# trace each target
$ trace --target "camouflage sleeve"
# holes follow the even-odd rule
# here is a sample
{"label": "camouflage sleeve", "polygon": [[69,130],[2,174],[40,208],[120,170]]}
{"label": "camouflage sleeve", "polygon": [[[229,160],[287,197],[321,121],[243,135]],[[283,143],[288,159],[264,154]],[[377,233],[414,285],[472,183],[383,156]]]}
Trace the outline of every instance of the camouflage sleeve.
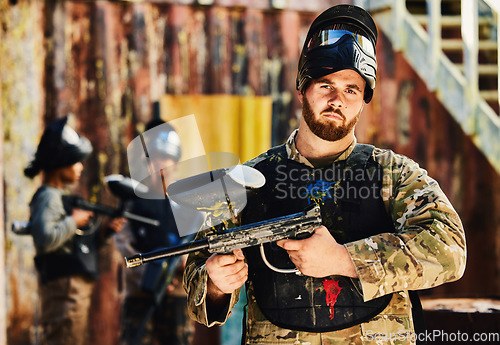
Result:
{"label": "camouflage sleeve", "polygon": [[[212,315],[207,307],[207,290],[208,274],[206,270],[205,262],[211,254],[207,250],[194,252],[188,256],[183,278],[183,285],[188,297],[188,312],[191,318],[196,321],[209,327],[216,325],[224,324],[228,317],[229,317],[234,306],[238,301],[240,289],[233,291],[225,313],[218,315]],[[197,236],[196,240],[203,238],[204,231]]]}
{"label": "camouflage sleeve", "polygon": [[391,151],[376,149],[374,153],[375,158],[384,168],[384,177],[382,189],[384,202],[387,210],[392,217],[396,229],[396,233],[384,233],[361,240],[345,244],[356,267],[362,287],[365,301],[373,299],[396,291],[426,289],[459,279],[465,271],[466,253],[465,233],[458,215],[436,181],[429,177],[426,171],[409,158],[395,154]]}

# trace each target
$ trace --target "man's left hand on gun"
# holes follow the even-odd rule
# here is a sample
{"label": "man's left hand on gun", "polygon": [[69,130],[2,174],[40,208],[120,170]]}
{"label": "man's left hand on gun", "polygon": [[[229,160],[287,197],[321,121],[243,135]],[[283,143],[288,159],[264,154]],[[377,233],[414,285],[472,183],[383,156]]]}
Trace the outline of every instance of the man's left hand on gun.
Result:
{"label": "man's left hand on gun", "polygon": [[355,267],[347,250],[344,246],[338,243],[325,226],[321,226],[315,230],[312,236],[308,238],[300,240],[285,239],[277,241],[277,245],[286,250],[289,255],[291,260],[303,275],[319,278],[326,277],[332,275],[339,275],[356,278],[357,274]]}
{"label": "man's left hand on gun", "polygon": [[209,292],[212,297],[221,297],[226,294],[230,294],[235,290],[241,287],[246,281],[248,277],[248,265],[244,262],[245,258],[241,249],[237,249],[231,254],[224,255],[214,254],[206,261],[207,272],[209,277],[208,284],[208,288]]}

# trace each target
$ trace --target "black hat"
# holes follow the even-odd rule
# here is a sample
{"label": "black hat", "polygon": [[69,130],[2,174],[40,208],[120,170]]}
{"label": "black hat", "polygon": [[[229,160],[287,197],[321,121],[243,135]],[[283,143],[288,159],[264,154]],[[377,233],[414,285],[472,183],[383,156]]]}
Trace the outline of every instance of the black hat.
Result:
{"label": "black hat", "polygon": [[88,139],[80,136],[70,127],[67,124],[68,117],[64,117],[49,124],[45,129],[43,133],[34,159],[24,171],[25,175],[30,178],[35,177],[41,170],[50,171],[62,167],[70,166],[76,163],[84,160],[89,156],[92,151],[92,146]]}
{"label": "black hat", "polygon": [[[302,91],[309,81],[345,69],[352,69],[359,73],[366,81],[365,98],[366,104],[371,100],[375,84],[377,63],[376,65],[375,48],[378,36],[376,25],[369,13],[357,6],[343,4],[331,7],[320,14],[312,23],[303,47],[299,62],[297,80],[297,90]],[[328,32],[341,32],[336,40],[328,40]],[[342,35],[342,31],[352,33]]]}

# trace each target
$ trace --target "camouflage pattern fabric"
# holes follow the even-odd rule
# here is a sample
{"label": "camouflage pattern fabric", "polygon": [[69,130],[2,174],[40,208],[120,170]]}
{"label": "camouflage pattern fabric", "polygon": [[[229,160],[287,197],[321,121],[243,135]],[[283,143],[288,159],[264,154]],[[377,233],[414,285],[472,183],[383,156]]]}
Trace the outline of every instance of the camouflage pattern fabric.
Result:
{"label": "camouflage pattern fabric", "polygon": [[[321,333],[298,332],[281,328],[270,323],[260,311],[253,296],[251,282],[249,287],[248,318],[246,344],[406,344],[415,344],[415,336],[408,290],[426,289],[457,280],[464,274],[466,259],[466,247],[464,230],[458,215],[436,181],[429,177],[426,171],[411,159],[388,150],[376,148],[373,153],[373,159],[382,166],[384,172],[382,190],[384,204],[396,227],[396,233],[385,233],[345,244],[357,270],[365,302],[390,293],[395,293],[389,305],[379,315],[362,324],[335,332]],[[204,265],[208,252],[196,252],[189,256],[184,276],[184,287],[188,294],[188,307],[191,318],[208,326],[223,324],[231,314],[231,310],[238,298],[239,290],[233,292],[226,313],[222,315],[208,315],[206,300],[207,273]],[[296,130],[288,140],[286,146],[288,158],[312,166],[310,162],[297,151],[295,144]],[[262,160],[277,158],[264,153],[245,164],[251,166]],[[357,143],[353,142],[349,148],[338,156],[336,160],[346,159]]]}

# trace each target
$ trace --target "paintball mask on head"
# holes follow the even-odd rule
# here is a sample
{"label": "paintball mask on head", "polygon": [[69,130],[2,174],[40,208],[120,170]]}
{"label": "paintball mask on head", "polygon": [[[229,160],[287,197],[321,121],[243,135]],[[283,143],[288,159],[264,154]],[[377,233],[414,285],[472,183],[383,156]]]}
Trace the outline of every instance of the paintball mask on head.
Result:
{"label": "paintball mask on head", "polygon": [[148,147],[155,152],[156,157],[172,158],[176,163],[180,160],[181,154],[181,143],[180,138],[173,126],[159,119],[157,120],[153,120],[147,124],[146,128],[148,135],[147,134]]}
{"label": "paintball mask on head", "polygon": [[364,101],[369,103],[373,95],[373,90],[375,86],[377,62],[376,64],[375,48],[377,39],[377,28],[371,16],[364,9],[350,5],[337,5],[323,12],[313,21],[304,44],[300,58],[296,83],[297,90],[303,91],[309,81],[345,69],[351,69],[360,74],[366,82]]}
{"label": "paintball mask on head", "polygon": [[45,129],[40,140],[35,157],[24,172],[26,176],[32,178],[36,176],[41,170],[48,171],[63,167],[70,166],[74,164],[85,160],[92,153],[92,146],[88,139],[80,136],[70,127],[67,124],[68,117],[64,117],[49,124]]}

